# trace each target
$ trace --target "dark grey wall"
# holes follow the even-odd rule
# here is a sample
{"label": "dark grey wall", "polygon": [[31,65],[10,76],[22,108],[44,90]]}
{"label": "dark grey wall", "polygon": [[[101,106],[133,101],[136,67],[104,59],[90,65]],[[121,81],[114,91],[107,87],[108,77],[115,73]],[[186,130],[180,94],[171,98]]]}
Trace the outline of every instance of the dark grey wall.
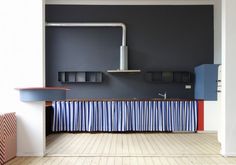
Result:
{"label": "dark grey wall", "polygon": [[[213,6],[208,5],[202,6],[86,6],[46,5],[46,22],[122,22],[126,24],[127,28],[127,43],[129,50],[129,69],[142,69],[141,74],[108,74],[106,70],[119,68],[119,48],[121,44],[121,28],[64,28],[46,27],[46,86],[60,86],[65,85],[72,89],[68,94],[67,98],[147,98],[158,97],[157,93],[167,91],[168,97],[179,98],[194,98],[194,89],[186,90],[183,84],[161,84],[146,82],[144,79],[144,72],[152,70],[193,71],[195,66],[205,63],[213,63]],[[57,81],[57,72],[66,70],[71,71],[83,70],[81,71],[101,71],[105,74],[103,83],[98,83],[62,84]]]}

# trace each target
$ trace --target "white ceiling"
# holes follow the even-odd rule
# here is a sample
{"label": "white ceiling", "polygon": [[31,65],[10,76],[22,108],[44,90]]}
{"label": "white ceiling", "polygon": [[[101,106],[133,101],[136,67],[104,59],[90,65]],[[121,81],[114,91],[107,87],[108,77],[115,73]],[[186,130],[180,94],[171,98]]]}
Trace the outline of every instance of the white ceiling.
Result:
{"label": "white ceiling", "polygon": [[65,4],[89,5],[201,5],[214,4],[215,2],[215,0],[45,0],[46,4]]}

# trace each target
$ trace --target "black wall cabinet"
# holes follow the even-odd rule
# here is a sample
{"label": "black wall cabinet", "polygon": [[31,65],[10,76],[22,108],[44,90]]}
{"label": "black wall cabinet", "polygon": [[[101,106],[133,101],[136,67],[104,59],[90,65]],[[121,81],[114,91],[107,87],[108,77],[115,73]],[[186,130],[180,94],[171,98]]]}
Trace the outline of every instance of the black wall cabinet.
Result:
{"label": "black wall cabinet", "polygon": [[193,81],[193,74],[191,72],[181,71],[148,71],[150,72],[146,72],[145,79],[150,82],[163,83],[192,83]]}
{"label": "black wall cabinet", "polygon": [[81,83],[90,82],[101,83],[102,81],[102,72],[83,71],[66,71],[62,72],[58,72],[58,81],[64,83]]}

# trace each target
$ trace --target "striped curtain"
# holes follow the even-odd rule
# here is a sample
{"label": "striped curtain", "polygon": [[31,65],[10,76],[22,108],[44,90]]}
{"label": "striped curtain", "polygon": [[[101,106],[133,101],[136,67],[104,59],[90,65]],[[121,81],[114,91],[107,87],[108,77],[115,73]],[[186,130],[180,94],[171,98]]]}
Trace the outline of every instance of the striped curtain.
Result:
{"label": "striped curtain", "polygon": [[54,132],[67,131],[71,132],[76,131],[86,131],[91,132],[95,131],[110,132],[138,131],[196,131],[197,127],[197,101],[53,101],[53,120],[52,131]]}

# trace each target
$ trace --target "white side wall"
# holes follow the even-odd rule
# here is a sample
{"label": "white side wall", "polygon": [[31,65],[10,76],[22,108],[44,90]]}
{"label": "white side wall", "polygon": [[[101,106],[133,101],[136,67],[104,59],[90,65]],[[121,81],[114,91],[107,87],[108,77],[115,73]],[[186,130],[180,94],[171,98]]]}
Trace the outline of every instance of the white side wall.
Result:
{"label": "white side wall", "polygon": [[215,0],[214,7],[214,64],[221,64],[222,60],[221,59],[221,30],[222,30],[221,27],[221,0]]}
{"label": "white side wall", "polygon": [[221,151],[223,155],[228,156],[236,156],[236,118],[235,101],[236,87],[235,89],[236,79],[235,73],[236,67],[236,45],[235,47],[236,39],[236,1],[234,0],[222,0],[222,115],[221,113],[223,130],[222,143],[222,149]]}
{"label": "white side wall", "polygon": [[40,102],[34,103],[24,103],[19,101],[19,92],[13,88],[19,87],[40,86],[44,86],[44,78],[43,31],[43,0],[6,0],[1,2],[0,9],[0,54],[1,58],[0,62],[1,78],[1,84],[0,88],[1,94],[1,104],[0,111],[12,112],[13,111],[17,113],[17,155],[43,155],[44,151],[45,136],[44,135],[44,103]]}
{"label": "white side wall", "polygon": [[[219,101],[220,99],[218,97],[218,101],[204,101],[204,130],[207,131],[218,131],[220,116],[220,105]],[[221,0],[215,0],[214,3],[214,64],[221,64],[222,60],[221,59],[221,29]]]}
{"label": "white side wall", "polygon": [[204,131],[218,131],[219,123],[219,111],[220,109],[218,107],[217,101],[204,101]]}

